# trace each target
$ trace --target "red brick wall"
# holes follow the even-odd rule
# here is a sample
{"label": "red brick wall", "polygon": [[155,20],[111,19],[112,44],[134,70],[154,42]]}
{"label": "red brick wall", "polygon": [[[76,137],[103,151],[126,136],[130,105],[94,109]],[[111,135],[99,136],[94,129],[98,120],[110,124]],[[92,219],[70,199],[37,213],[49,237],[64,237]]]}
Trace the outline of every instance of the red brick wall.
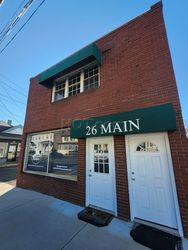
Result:
{"label": "red brick wall", "polygon": [[[24,131],[25,134],[35,132],[67,127],[72,119],[85,119],[94,116],[98,116],[152,106],[172,102],[177,115],[178,131],[169,134],[172,156],[180,206],[185,235],[188,236],[188,171],[187,165],[188,161],[188,144],[185,138],[185,133],[182,122],[181,109],[170,55],[164,23],[161,3],[158,3],[145,13],[119,28],[96,41],[97,44],[103,53],[103,61],[100,71],[100,87],[51,104],[51,90],[39,84],[37,76],[31,80]],[[79,163],[78,182],[74,182],[22,173],[24,150],[22,152],[19,167],[18,180],[17,185],[30,188],[84,205],[85,193],[85,140],[80,140],[79,145],[80,149],[79,158]],[[128,191],[127,183],[122,184],[124,174],[124,182],[127,182],[127,175],[124,154],[124,144],[123,139],[119,137],[115,137],[117,188],[118,211],[120,216],[129,218]],[[23,139],[23,146],[25,143],[25,139]]]}
{"label": "red brick wall", "polygon": [[114,140],[115,160],[115,164],[116,182],[116,186],[117,204],[117,208],[118,216],[124,218],[128,220],[130,219],[130,215],[129,198],[128,186],[127,167],[126,160],[125,141],[125,137],[123,136],[114,136]]}

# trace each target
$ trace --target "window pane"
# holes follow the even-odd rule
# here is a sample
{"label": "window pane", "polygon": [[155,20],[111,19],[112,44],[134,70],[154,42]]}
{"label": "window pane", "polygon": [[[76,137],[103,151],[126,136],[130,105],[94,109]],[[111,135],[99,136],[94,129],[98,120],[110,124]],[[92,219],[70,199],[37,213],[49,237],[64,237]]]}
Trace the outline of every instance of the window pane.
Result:
{"label": "window pane", "polygon": [[78,154],[78,143],[76,139],[72,140],[70,136],[68,128],[67,130],[62,130],[53,132],[53,139],[54,137],[52,151],[50,152],[49,161],[49,167],[48,172],[60,175],[65,175],[70,177],[70,178],[77,175]]}
{"label": "window pane", "polygon": [[54,99],[55,101],[63,99],[65,96],[65,80],[58,82],[55,83],[55,88]]}
{"label": "window pane", "polygon": [[10,142],[8,149],[8,153],[7,157],[8,161],[15,161],[16,159],[16,153],[17,143],[13,142],[11,144]]}
{"label": "window pane", "polygon": [[98,163],[95,163],[94,166],[94,172],[98,172]]}
{"label": "window pane", "polygon": [[8,146],[8,143],[2,143],[4,142],[0,143],[0,158],[6,158]]}
{"label": "window pane", "polygon": [[151,142],[147,141],[141,143],[137,146],[136,151],[151,152],[157,152],[159,151],[157,146]]}
{"label": "window pane", "polygon": [[107,164],[104,165],[105,169],[105,173],[109,173],[109,165]]}
{"label": "window pane", "polygon": [[49,152],[51,151],[52,147],[52,145],[53,137],[51,133],[47,133],[43,134],[40,133],[40,134],[33,135],[29,137],[28,154],[27,162],[26,165],[26,169],[29,170],[36,171],[47,172],[47,167]]}
{"label": "window pane", "polygon": [[99,77],[98,66],[94,66],[93,68],[93,66],[89,68],[84,70],[84,90],[85,90],[97,87],[99,84]]}
{"label": "window pane", "polygon": [[97,171],[99,174],[102,173],[109,173],[109,159],[108,144],[94,144],[94,148],[93,146],[94,152],[94,170],[95,174]]}
{"label": "window pane", "polygon": [[77,94],[80,93],[80,77],[81,73],[80,72],[68,78],[69,86],[69,96],[72,96]]}

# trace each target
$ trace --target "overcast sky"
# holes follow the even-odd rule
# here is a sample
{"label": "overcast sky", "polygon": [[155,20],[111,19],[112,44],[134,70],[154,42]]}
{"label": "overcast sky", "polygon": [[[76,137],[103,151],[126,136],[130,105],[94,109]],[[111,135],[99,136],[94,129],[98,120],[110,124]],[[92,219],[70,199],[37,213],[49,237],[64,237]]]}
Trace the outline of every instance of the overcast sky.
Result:
{"label": "overcast sky", "polygon": [[[0,120],[5,120],[12,119],[14,125],[19,123],[24,124],[25,113],[29,84],[29,79],[76,51],[137,16],[149,9],[151,5],[157,2],[156,0],[133,0],[129,1],[123,0],[100,0],[90,1],[82,0],[78,1],[74,0],[65,1],[61,0],[46,0],[23,29],[0,55]],[[180,1],[174,0],[163,0],[163,10],[173,64],[177,82],[184,119],[188,119],[188,35],[188,18],[187,13],[188,5],[188,1],[184,0]],[[5,0],[0,9],[0,32],[8,23],[20,4],[25,4],[30,0]],[[0,43],[0,52],[16,33],[43,0],[34,0],[32,5],[25,14],[15,26],[11,33]]]}

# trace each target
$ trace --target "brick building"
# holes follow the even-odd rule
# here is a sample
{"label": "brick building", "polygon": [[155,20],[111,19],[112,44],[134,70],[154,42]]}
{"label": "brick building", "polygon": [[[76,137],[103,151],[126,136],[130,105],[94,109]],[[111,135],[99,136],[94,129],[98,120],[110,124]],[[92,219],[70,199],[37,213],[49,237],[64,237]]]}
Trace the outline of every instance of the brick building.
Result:
{"label": "brick building", "polygon": [[11,164],[17,164],[20,153],[21,146],[21,142],[23,130],[23,126],[21,125],[12,126],[11,122],[13,121],[9,120],[7,121],[9,122],[0,121],[0,167],[3,166],[5,166]]}
{"label": "brick building", "polygon": [[17,181],[17,186],[32,189],[85,206],[94,206],[108,211],[123,219],[128,220],[146,221],[154,226],[158,225],[175,230],[180,235],[188,236],[188,145],[183,124],[180,105],[162,13],[162,3],[160,2],[152,6],[150,10],[61,61],[52,67],[31,79],[24,130],[23,143]]}

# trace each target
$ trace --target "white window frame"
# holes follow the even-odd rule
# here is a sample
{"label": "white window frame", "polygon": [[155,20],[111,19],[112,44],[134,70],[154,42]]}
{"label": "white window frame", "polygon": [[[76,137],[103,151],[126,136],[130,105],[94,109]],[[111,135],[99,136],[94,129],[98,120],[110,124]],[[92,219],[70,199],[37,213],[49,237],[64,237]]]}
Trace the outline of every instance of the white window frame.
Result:
{"label": "white window frame", "polygon": [[[59,78],[55,80],[52,89],[52,96],[51,100],[52,102],[56,102],[61,101],[69,97],[75,96],[76,95],[69,96],[69,85],[68,78],[75,74],[80,72],[80,92],[75,95],[85,92],[91,89],[88,89],[84,91],[84,70],[93,66],[98,66],[98,82],[99,80],[98,85],[99,88],[100,84],[100,65],[95,61],[86,65],[86,66],[73,71],[71,73],[67,74],[62,77]],[[64,98],[57,100],[55,100],[55,86],[56,82],[63,81],[65,80],[65,94]],[[96,88],[91,88],[94,89]]]}
{"label": "white window frame", "polygon": [[[25,149],[24,157],[23,172],[25,173],[29,173],[31,174],[44,176],[57,178],[59,179],[63,179],[73,181],[77,181],[78,178],[77,175],[75,176],[59,175],[51,173],[48,172],[49,164],[49,154],[48,156],[48,160],[47,171],[45,172],[29,170],[27,170],[27,163],[29,151],[29,143],[30,137],[36,135],[40,134],[42,135],[48,133],[50,133],[49,134],[54,132],[64,130],[62,129],[55,129],[57,130],[52,130],[40,132],[30,133],[27,134],[26,144]],[[69,143],[68,141],[67,143]]]}
{"label": "white window frame", "polygon": [[[82,71],[77,71],[75,74],[68,76],[68,96],[74,96],[80,93],[81,92],[81,77]],[[77,76],[75,75],[79,74],[80,81],[76,81],[76,83],[70,83],[70,79],[72,76],[77,78]],[[71,91],[69,89],[71,86],[73,89],[73,86],[76,86],[76,94],[74,94],[70,95],[70,91],[72,94],[74,91],[73,90]],[[77,85],[79,85],[79,88],[78,89],[80,90],[77,94]]]}
{"label": "white window frame", "polygon": [[[84,90],[84,79],[85,81],[84,75],[84,71],[92,67],[92,65],[94,69],[95,66],[98,66],[98,86],[94,88],[90,88],[85,90],[86,91],[97,88],[99,85],[100,87],[100,69],[99,65],[95,64],[91,65],[87,67],[86,66],[83,70],[83,83],[82,81],[83,85],[83,92]],[[89,77],[88,78],[89,80]]]}

